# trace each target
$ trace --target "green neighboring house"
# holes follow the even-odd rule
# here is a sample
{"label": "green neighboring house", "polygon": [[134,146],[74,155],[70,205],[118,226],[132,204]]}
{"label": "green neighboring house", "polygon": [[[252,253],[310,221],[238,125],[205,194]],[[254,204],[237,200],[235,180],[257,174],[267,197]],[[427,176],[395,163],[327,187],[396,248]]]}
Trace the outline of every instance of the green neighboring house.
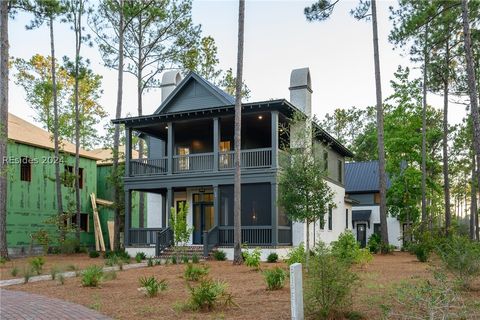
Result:
{"label": "green neighboring house", "polygon": [[[8,158],[3,160],[8,162],[8,176],[9,174],[7,209],[7,242],[10,255],[18,255],[39,252],[42,248],[38,242],[33,239],[35,234],[39,231],[46,231],[50,240],[49,245],[54,246],[58,244],[58,232],[55,226],[48,222],[57,215],[56,191],[54,179],[55,173],[53,142],[48,132],[12,114],[9,114],[8,125]],[[95,245],[94,238],[93,213],[90,198],[90,193],[97,193],[97,170],[96,161],[100,159],[92,152],[80,150],[80,160],[81,214],[80,225],[82,230],[81,235],[81,245],[91,247]],[[72,172],[75,160],[75,146],[68,142],[62,141],[61,172]],[[74,206],[75,195],[73,186],[63,186],[62,194],[64,210],[67,211],[69,206]],[[72,224],[76,223],[76,217],[72,217],[68,223]],[[108,231],[105,226],[104,232],[105,238],[108,238]]]}

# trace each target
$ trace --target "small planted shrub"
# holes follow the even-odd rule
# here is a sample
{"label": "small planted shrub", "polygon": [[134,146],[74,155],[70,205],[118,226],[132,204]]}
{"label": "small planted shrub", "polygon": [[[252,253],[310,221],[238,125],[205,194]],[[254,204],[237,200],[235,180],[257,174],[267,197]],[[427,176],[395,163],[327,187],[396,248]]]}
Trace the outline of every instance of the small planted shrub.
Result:
{"label": "small planted shrub", "polygon": [[260,266],[260,263],[261,251],[259,248],[255,248],[252,252],[245,251],[245,265],[256,270],[258,270]]}
{"label": "small planted shrub", "polygon": [[214,259],[218,261],[225,261],[226,259],[226,253],[224,251],[220,250],[216,250],[212,252]]}
{"label": "small planted shrub", "polygon": [[182,263],[187,264],[189,263],[189,259],[188,256],[183,256],[182,259]]}
{"label": "small planted shrub", "polygon": [[363,267],[364,266],[372,261],[373,257],[373,256],[369,249],[363,248],[364,249],[359,249],[355,258],[355,263],[358,264]]}
{"label": "small planted shrub", "polygon": [[81,282],[84,287],[98,287],[103,278],[104,274],[102,267],[101,267],[95,265],[88,267],[83,273]]}
{"label": "small planted shrub", "polygon": [[14,266],[11,271],[11,273],[10,271],[11,276],[15,277],[19,274],[19,270],[17,266]]}
{"label": "small planted shrub", "polygon": [[188,308],[195,311],[199,310],[204,311],[209,311],[214,310],[217,306],[221,304],[227,306],[234,304],[232,297],[227,291],[227,286],[225,282],[215,281],[208,279],[203,279],[197,287],[189,286],[190,294],[190,298],[187,304]]}
{"label": "small planted shrub", "polygon": [[293,248],[289,251],[287,255],[287,259],[285,261],[289,266],[295,263],[300,263],[304,264],[305,262],[306,257],[305,248],[303,243],[299,243],[301,244],[297,247]]}
{"label": "small planted shrub", "polygon": [[24,279],[24,284],[28,283],[30,278],[31,278],[32,274],[31,268],[26,266],[25,265],[23,273]]}
{"label": "small planted shrub", "polygon": [[117,273],[114,271],[110,271],[105,273],[104,272],[103,280],[108,281],[117,279]]}
{"label": "small planted shrub", "polygon": [[89,253],[89,257],[92,258],[98,258],[100,255],[101,254],[97,251],[90,251]]}
{"label": "small planted shrub", "polygon": [[52,266],[50,270],[50,273],[52,280],[55,280],[57,276],[61,271],[57,266]]}
{"label": "small planted shrub", "polygon": [[193,254],[192,257],[192,263],[196,264],[199,263],[199,258],[197,254]]}
{"label": "small planted shrub", "polygon": [[138,252],[135,257],[136,262],[139,263],[144,260],[146,259],[146,254],[143,252]]}
{"label": "small planted shrub", "polygon": [[272,263],[274,263],[278,261],[278,254],[274,252],[273,252],[269,254],[267,258],[267,262]]}
{"label": "small planted shrub", "polygon": [[154,265],[154,259],[150,257],[147,259],[147,266],[149,267],[153,267]]}
{"label": "small planted shrub", "polygon": [[340,234],[337,241],[332,242],[331,247],[331,253],[338,259],[348,264],[353,264],[356,260],[359,253],[360,247],[359,243],[356,241],[355,237],[351,231],[345,231]]}
{"label": "small planted shrub", "polygon": [[125,263],[129,263],[131,258],[127,251],[122,250],[118,250],[116,251],[109,251],[104,254],[104,258],[107,259],[108,259],[113,256],[115,256],[119,259],[122,259]]}
{"label": "small planted shrub", "polygon": [[284,287],[285,282],[287,275],[286,271],[278,267],[275,268],[271,270],[265,270],[263,273],[267,286],[267,290],[278,290]]}
{"label": "small planted shrub", "polygon": [[369,238],[367,244],[367,246],[371,252],[376,254],[380,252],[381,246],[381,238],[379,234],[377,233],[373,233]]}
{"label": "small planted shrub", "polygon": [[159,281],[153,276],[149,276],[151,277],[143,277],[139,279],[140,286],[139,291],[143,292],[147,297],[153,297],[157,296],[159,291],[163,291],[167,289],[167,284],[165,279]]}
{"label": "small planted shrub", "polygon": [[3,266],[7,261],[8,260],[4,257],[0,257],[0,265],[2,265]]}
{"label": "small planted shrub", "polygon": [[65,277],[64,275],[60,273],[60,275],[59,273],[57,277],[56,277],[59,284],[63,285],[65,282]]}
{"label": "small planted shrub", "polygon": [[184,273],[184,278],[189,281],[197,281],[199,280],[208,274],[209,270],[208,266],[202,267],[193,265],[193,264],[188,263],[186,266]]}
{"label": "small planted shrub", "polygon": [[75,239],[65,239],[60,245],[60,252],[64,254],[71,254],[78,253],[80,250],[80,243]]}
{"label": "small planted shrub", "polygon": [[38,275],[40,275],[41,274],[43,270],[43,266],[45,262],[43,258],[44,257],[35,257],[30,260],[29,263],[32,271]]}
{"label": "small planted shrub", "polygon": [[172,256],[171,259],[171,263],[173,264],[177,264],[177,257],[176,256]]}
{"label": "small planted shrub", "polygon": [[425,243],[421,242],[417,243],[414,243],[409,246],[411,251],[414,253],[417,258],[418,261],[423,262],[427,262],[429,259],[431,252],[432,248],[431,250],[430,246]]}

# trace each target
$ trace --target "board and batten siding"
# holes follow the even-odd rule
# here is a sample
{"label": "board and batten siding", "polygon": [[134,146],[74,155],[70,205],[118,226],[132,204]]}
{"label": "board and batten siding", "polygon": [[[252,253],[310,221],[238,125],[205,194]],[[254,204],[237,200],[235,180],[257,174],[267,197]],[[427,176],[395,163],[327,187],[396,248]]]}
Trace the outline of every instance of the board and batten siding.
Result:
{"label": "board and batten siding", "polygon": [[[55,179],[55,166],[53,162],[54,152],[50,150],[9,141],[8,148],[8,156],[10,160],[8,167],[7,229],[7,241],[9,248],[18,248],[23,247],[26,251],[31,245],[31,235],[42,229],[48,231],[51,239],[51,245],[57,244],[58,234],[55,227],[47,221],[57,215]],[[93,192],[96,193],[96,160],[80,157],[80,168],[83,168],[83,187],[81,191],[81,211],[89,214],[89,232],[81,232],[81,241],[83,245],[94,245],[92,209],[89,195]],[[31,163],[31,181],[21,181],[20,174],[20,157],[26,157],[37,163]],[[64,210],[67,211],[68,203],[75,200],[74,188],[63,186],[62,191]],[[65,165],[74,165],[75,157],[69,154],[64,154],[62,163],[60,167],[63,173]]]}
{"label": "board and batten siding", "polygon": [[[316,139],[313,144],[313,151],[314,155],[323,161],[324,157],[324,152],[327,152],[328,156],[328,178],[337,183],[343,186],[345,182],[345,157],[344,157],[328,146],[321,142]],[[339,176],[339,172],[338,167],[340,162],[341,164],[341,176]]]}

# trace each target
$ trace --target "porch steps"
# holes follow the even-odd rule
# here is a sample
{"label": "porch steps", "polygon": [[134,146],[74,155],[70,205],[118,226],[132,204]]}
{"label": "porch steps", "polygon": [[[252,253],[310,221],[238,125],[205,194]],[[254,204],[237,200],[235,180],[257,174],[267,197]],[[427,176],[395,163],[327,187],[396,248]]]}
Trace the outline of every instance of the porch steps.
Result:
{"label": "porch steps", "polygon": [[167,258],[171,258],[173,256],[177,256],[177,259],[181,259],[182,257],[186,256],[190,259],[195,255],[199,258],[203,258],[203,245],[191,245],[193,246],[188,246],[178,247],[175,251],[175,247],[169,247],[164,250],[163,251],[158,258],[167,259]]}

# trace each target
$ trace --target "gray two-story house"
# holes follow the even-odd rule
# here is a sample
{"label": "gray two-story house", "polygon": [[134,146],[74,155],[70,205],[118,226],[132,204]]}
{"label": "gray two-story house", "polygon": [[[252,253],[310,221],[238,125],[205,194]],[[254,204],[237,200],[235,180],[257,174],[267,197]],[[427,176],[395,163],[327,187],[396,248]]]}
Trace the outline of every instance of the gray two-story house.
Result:
{"label": "gray two-story house", "polygon": [[[233,241],[234,123],[234,98],[192,71],[182,80],[179,72],[173,71],[164,74],[162,81],[162,101],[160,107],[151,115],[118,119],[112,122],[124,124],[126,129],[126,175],[124,179],[125,195],[125,247],[131,254],[141,250],[149,255],[158,255],[163,248],[169,245],[171,231],[169,227],[170,208],[178,208],[179,203],[184,202],[189,205],[188,222],[193,231],[188,245],[203,245],[207,251],[214,247],[222,247],[231,258]],[[290,223],[282,209],[277,206],[279,173],[281,169],[283,150],[289,148],[289,121],[294,113],[300,111],[311,117],[311,84],[309,68],[292,70],[290,82],[290,101],[282,99],[244,103],[242,107],[241,132],[241,166],[242,196],[241,203],[242,241],[251,246],[262,246],[266,254],[273,250],[280,251],[305,241],[306,228],[302,223]],[[316,237],[329,242],[345,229],[345,212],[345,208],[344,171],[345,157],[351,157],[352,153],[321,128],[316,125],[313,140],[314,148],[326,161],[327,181],[336,194],[336,206],[326,214],[326,223],[318,224],[309,231]],[[147,227],[134,229],[131,222],[132,192],[147,192]],[[132,138],[134,134],[145,141],[148,147],[147,155],[142,159],[131,159]]]}

